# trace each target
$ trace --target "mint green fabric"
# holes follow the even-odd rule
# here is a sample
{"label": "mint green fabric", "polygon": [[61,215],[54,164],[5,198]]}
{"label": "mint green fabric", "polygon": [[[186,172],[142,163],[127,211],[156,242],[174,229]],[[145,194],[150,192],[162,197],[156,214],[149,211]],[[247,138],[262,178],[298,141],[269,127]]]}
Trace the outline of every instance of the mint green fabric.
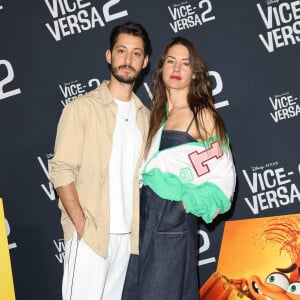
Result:
{"label": "mint green fabric", "polygon": [[191,213],[203,219],[207,223],[211,223],[216,212],[220,209],[220,213],[224,213],[229,210],[231,206],[231,202],[217,185],[209,182],[206,182],[198,186],[189,183],[183,184],[177,176],[171,173],[161,172],[157,167],[149,172],[143,174],[144,185],[148,186],[159,196],[164,199],[174,201],[183,201],[187,213]]}

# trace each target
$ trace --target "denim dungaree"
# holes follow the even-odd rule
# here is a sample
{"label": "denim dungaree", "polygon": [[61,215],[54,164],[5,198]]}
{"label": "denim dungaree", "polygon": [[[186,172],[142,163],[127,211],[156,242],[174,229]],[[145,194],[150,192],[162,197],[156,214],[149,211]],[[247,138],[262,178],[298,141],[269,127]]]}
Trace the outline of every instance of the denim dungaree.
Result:
{"label": "denim dungaree", "polygon": [[[156,194],[147,186],[143,186],[141,190],[140,199],[140,255],[131,255],[123,292],[122,300],[198,300],[199,296],[198,291],[199,287],[198,282],[197,261],[198,257],[197,241],[198,219],[196,216],[185,212],[182,202],[168,201],[161,198]],[[190,142],[197,141],[187,133],[193,121],[193,119],[185,132],[170,130],[164,130],[161,139],[160,150]]]}

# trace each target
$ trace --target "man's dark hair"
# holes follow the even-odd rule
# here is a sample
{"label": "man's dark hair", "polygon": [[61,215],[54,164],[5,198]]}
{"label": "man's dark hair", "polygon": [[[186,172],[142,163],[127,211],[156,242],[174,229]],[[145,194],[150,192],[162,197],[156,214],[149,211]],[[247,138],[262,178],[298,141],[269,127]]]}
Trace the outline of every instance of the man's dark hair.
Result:
{"label": "man's dark hair", "polygon": [[130,21],[127,22],[121,25],[117,25],[112,31],[110,37],[110,50],[112,51],[118,37],[118,35],[122,33],[132,35],[138,37],[139,37],[143,40],[145,55],[151,56],[150,55],[152,51],[151,44],[151,43],[147,32],[143,26],[141,24]]}

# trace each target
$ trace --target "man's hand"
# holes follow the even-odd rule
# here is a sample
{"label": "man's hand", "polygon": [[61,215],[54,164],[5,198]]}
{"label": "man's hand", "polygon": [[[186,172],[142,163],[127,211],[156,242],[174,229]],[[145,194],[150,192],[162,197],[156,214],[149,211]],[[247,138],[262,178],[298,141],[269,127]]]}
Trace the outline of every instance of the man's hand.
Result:
{"label": "man's hand", "polygon": [[86,220],[84,216],[83,215],[83,219],[75,224],[76,231],[77,233],[77,237],[79,241],[82,238],[84,230]]}

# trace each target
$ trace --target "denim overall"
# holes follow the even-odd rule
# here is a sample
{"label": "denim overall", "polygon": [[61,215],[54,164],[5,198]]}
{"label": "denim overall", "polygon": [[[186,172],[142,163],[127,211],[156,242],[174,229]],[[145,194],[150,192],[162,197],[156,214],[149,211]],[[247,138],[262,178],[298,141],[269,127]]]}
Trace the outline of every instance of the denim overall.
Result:
{"label": "denim overall", "polygon": [[[156,194],[147,186],[142,187],[140,197],[140,255],[131,255],[127,272],[122,299],[123,300],[199,300],[198,288],[197,257],[198,259],[197,242],[198,218],[191,214],[187,214],[184,209],[182,202],[169,201],[161,198]],[[196,140],[187,133],[192,123],[192,121],[185,132],[169,130],[163,131],[161,141],[160,150],[186,143],[195,141]]]}

